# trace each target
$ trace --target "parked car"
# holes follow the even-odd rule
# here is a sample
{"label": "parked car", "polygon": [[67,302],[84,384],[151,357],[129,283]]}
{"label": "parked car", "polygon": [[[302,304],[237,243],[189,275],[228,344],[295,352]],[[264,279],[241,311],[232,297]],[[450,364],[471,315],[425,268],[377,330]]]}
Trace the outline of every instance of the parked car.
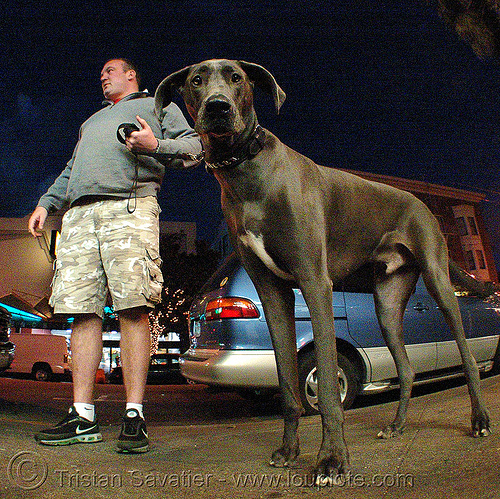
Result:
{"label": "parked car", "polygon": [[67,340],[64,336],[49,334],[14,333],[10,336],[16,348],[16,354],[14,360],[9,368],[9,372],[16,373],[29,373],[36,381],[48,381],[54,378],[54,375],[61,375],[68,377],[71,371],[70,362],[70,357]]}
{"label": "parked car", "polygon": [[[179,366],[177,360],[178,356],[166,356],[163,354],[156,354],[151,357],[147,378],[147,384],[183,384],[187,381],[180,373]],[[119,384],[123,383],[123,374],[121,366],[115,366],[108,374],[106,378],[106,382],[113,384]]]}
{"label": "parked car", "polygon": [[9,368],[14,358],[15,347],[13,343],[9,339],[9,327],[11,319],[11,314],[4,308],[0,306],[0,372],[2,372]]}
{"label": "parked car", "polygon": [[[232,254],[222,265],[202,289],[190,308],[190,348],[180,359],[181,373],[190,381],[234,389],[245,395],[267,393],[279,388],[274,354],[261,303],[253,284],[236,257]],[[373,269],[368,264],[333,289],[333,303],[338,353],[339,379],[344,407],[349,407],[358,395],[380,392],[398,387],[396,368],[391,355],[383,340],[375,313],[373,297]],[[406,308],[404,324],[406,347],[413,368],[416,372],[416,384],[460,375],[462,371],[459,352],[441,313],[420,278]],[[500,311],[500,297],[495,295],[485,299],[463,288],[456,288],[469,345],[481,371],[489,371],[499,359]],[[317,413],[317,387],[314,342],[309,311],[300,290],[295,288],[296,334],[301,398],[308,414]]]}

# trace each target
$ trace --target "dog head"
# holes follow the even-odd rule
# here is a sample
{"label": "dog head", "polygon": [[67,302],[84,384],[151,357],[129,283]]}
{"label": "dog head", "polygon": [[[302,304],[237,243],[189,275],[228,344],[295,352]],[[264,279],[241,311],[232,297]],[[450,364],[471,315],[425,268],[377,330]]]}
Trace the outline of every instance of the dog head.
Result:
{"label": "dog head", "polygon": [[155,106],[157,115],[161,116],[162,110],[171,102],[173,89],[179,90],[184,99],[189,113],[195,122],[195,129],[200,136],[211,141],[223,141],[227,143],[235,142],[243,132],[255,126],[256,118],[253,106],[253,89],[254,85],[268,93],[272,94],[277,113],[285,99],[285,94],[273,77],[266,69],[259,65],[242,61],[218,60],[209,60],[185,68],[172,74],[163,80],[158,87],[155,94]]}

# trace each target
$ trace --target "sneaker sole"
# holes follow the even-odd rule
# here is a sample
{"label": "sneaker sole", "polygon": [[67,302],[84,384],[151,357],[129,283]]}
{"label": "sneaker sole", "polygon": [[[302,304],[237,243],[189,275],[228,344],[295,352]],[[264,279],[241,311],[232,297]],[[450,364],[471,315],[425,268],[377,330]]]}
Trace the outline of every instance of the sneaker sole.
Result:
{"label": "sneaker sole", "polygon": [[117,444],[116,451],[116,452],[121,453],[127,454],[132,453],[144,453],[149,451],[149,444],[144,445],[139,447],[127,447],[123,446],[123,447],[119,444]]}
{"label": "sneaker sole", "polygon": [[63,445],[68,445],[80,443],[92,443],[99,442],[103,440],[101,433],[96,433],[98,434],[81,435],[64,439],[54,440],[45,439],[42,437],[35,437],[36,441],[44,445],[50,445],[54,446]]}

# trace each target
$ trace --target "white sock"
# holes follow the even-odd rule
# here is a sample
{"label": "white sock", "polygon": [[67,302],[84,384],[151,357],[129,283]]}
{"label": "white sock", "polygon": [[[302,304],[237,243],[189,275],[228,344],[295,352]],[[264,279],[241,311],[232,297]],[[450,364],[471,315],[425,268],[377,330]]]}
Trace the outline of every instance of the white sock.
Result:
{"label": "white sock", "polygon": [[81,403],[73,403],[73,405],[80,416],[90,421],[94,421],[95,419],[95,407],[93,404]]}
{"label": "white sock", "polygon": [[137,411],[138,412],[140,417],[144,419],[143,410],[143,404],[130,403],[126,403],[126,413],[127,413],[129,409],[133,409]]}

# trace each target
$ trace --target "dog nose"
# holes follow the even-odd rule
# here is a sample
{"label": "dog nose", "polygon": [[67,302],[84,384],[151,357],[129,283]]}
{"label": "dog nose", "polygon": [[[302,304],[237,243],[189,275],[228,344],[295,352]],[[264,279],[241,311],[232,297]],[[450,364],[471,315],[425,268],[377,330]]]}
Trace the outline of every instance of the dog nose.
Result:
{"label": "dog nose", "polygon": [[224,115],[228,114],[231,108],[231,104],[225,100],[219,98],[215,98],[207,102],[206,107],[206,112],[213,115]]}

